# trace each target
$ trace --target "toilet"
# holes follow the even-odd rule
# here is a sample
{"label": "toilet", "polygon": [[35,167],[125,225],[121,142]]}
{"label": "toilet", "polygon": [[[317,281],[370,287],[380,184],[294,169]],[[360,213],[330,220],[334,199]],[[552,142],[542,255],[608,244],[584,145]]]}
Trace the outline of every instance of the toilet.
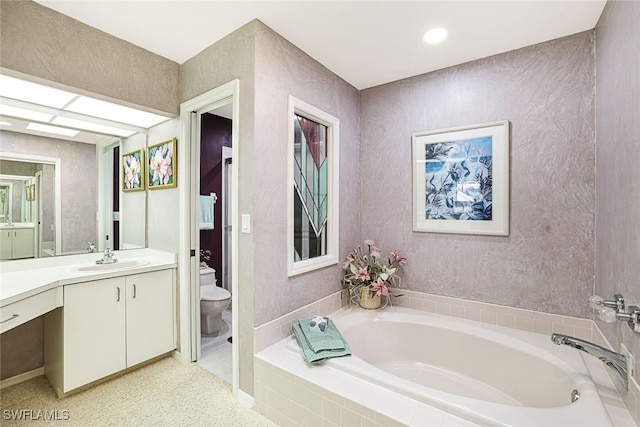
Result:
{"label": "toilet", "polygon": [[201,334],[207,336],[217,336],[221,328],[222,322],[222,313],[229,305],[231,301],[231,296],[230,292],[216,285],[215,270],[209,267],[200,270],[200,288],[201,322]]}

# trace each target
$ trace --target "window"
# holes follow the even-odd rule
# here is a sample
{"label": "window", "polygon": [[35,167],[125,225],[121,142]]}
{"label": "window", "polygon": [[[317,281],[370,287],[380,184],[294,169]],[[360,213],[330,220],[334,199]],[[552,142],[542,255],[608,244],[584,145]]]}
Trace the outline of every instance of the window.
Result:
{"label": "window", "polygon": [[288,165],[289,169],[288,244],[288,275],[292,276],[331,265],[337,264],[338,228],[338,119],[297,99],[289,97],[289,144]]}

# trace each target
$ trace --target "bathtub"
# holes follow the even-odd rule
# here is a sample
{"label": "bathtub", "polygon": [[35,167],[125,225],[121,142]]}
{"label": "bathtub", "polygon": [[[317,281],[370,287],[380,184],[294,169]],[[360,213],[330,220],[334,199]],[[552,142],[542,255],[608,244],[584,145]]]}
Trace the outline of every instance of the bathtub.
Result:
{"label": "bathtub", "polygon": [[[318,366],[305,365],[311,375],[326,381],[332,376],[337,383],[347,384],[353,379],[354,388],[363,382],[397,395],[399,399],[408,399],[482,426],[608,426],[612,424],[586,363],[595,361],[597,368],[600,361],[583,359],[581,352],[565,346],[555,346],[547,336],[423,312],[401,307],[393,307],[380,311],[341,309],[330,316],[352,349],[352,356],[325,360]],[[296,341],[290,336],[282,346],[291,354],[302,357]],[[423,425],[420,416],[398,420],[401,424]],[[384,398],[388,405],[396,398]]]}

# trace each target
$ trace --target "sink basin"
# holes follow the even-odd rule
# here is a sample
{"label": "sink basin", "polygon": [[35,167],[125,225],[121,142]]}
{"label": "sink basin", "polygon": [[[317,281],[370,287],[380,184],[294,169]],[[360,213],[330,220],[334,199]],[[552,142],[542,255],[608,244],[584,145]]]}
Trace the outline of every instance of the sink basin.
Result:
{"label": "sink basin", "polygon": [[86,266],[76,267],[72,269],[73,271],[84,272],[114,271],[128,269],[145,266],[145,265],[149,264],[149,261],[143,260],[124,260],[114,263],[100,264],[84,265]]}

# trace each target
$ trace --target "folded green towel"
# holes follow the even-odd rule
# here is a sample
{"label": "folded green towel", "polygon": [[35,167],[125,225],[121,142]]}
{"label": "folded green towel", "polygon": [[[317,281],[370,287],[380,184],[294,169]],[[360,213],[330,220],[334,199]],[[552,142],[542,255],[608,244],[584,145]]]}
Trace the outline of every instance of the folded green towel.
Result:
{"label": "folded green towel", "polygon": [[324,333],[308,330],[310,319],[302,319],[291,326],[299,344],[303,351],[305,359],[310,363],[314,363],[330,357],[337,357],[350,355],[351,351],[349,346],[343,338],[331,320],[329,320],[329,326]]}

